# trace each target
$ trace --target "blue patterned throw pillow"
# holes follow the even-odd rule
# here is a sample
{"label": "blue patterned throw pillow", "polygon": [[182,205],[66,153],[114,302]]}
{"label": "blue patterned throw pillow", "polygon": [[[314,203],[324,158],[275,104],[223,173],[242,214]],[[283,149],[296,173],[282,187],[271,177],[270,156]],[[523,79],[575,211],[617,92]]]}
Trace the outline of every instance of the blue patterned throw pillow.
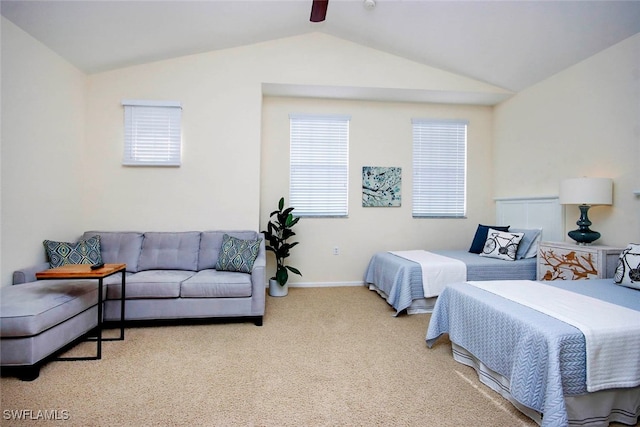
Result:
{"label": "blue patterned throw pillow", "polygon": [[490,228],[495,230],[502,231],[508,231],[510,226],[490,226],[479,224],[476,230],[469,252],[477,254],[480,254],[483,250],[487,237],[488,231]]}
{"label": "blue patterned throw pillow", "polygon": [[100,243],[100,236],[97,235],[85,240],[81,240],[76,243],[60,242],[48,240],[43,241],[47,256],[51,267],[54,268],[69,264],[94,264],[102,262]]}
{"label": "blue patterned throw pillow", "polygon": [[252,269],[260,248],[261,239],[253,240],[243,240],[224,234],[220,253],[214,269],[221,271],[228,271],[250,273]]}

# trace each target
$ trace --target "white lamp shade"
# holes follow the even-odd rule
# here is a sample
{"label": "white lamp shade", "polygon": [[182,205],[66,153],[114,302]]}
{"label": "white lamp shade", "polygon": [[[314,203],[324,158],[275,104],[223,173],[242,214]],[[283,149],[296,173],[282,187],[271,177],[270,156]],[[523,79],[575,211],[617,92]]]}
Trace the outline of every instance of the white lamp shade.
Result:
{"label": "white lamp shade", "polygon": [[612,189],[613,183],[611,178],[592,178],[582,177],[563,180],[560,187],[559,201],[561,204],[594,205],[612,205]]}

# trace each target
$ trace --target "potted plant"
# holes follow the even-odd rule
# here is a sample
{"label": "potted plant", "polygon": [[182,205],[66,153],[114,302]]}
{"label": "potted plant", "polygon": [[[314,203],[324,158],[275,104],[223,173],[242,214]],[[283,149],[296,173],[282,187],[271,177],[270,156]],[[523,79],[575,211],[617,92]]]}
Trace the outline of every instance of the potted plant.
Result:
{"label": "potted plant", "polygon": [[266,242],[266,250],[274,252],[276,260],[276,274],[270,279],[269,286],[269,292],[271,296],[285,296],[288,292],[287,282],[289,277],[289,271],[302,276],[301,272],[298,269],[285,264],[285,260],[290,256],[290,250],[300,242],[288,242],[288,239],[295,235],[291,228],[300,220],[292,215],[293,207],[284,208],[285,201],[283,196],[279,201],[278,208],[270,214],[270,219],[267,225],[267,230],[263,231]]}

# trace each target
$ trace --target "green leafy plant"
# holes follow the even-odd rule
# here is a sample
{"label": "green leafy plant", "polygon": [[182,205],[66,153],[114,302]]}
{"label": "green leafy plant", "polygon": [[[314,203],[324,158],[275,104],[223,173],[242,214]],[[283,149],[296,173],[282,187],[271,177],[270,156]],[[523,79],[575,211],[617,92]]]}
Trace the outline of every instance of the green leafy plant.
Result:
{"label": "green leafy plant", "polygon": [[285,201],[283,196],[279,201],[278,208],[270,214],[270,219],[267,225],[267,230],[263,231],[267,243],[266,250],[273,252],[276,258],[276,275],[271,279],[275,279],[282,287],[287,283],[289,276],[288,271],[302,276],[301,272],[296,268],[285,265],[285,261],[290,255],[290,250],[300,242],[287,242],[296,233],[291,229],[301,219],[293,216],[292,211],[295,209],[292,207],[284,208]]}

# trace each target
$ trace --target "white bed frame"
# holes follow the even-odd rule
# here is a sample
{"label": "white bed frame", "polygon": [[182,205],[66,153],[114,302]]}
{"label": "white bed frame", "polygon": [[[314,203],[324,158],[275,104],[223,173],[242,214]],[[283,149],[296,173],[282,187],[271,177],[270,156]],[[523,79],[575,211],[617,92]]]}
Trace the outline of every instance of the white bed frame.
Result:
{"label": "white bed frame", "polygon": [[564,206],[559,203],[558,197],[517,197],[513,198],[496,198],[496,224],[505,225],[509,225],[513,228],[542,228],[541,241],[564,241],[565,231],[565,211]]}

